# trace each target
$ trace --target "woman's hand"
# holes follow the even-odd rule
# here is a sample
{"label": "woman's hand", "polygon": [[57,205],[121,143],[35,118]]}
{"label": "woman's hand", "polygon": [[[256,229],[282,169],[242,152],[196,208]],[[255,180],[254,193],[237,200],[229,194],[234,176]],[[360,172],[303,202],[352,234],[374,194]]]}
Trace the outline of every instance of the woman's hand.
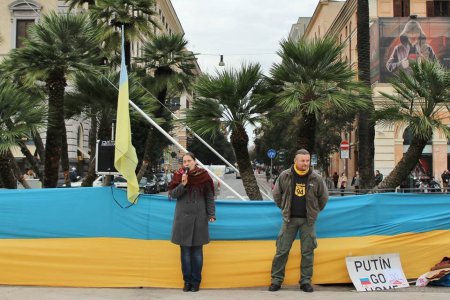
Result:
{"label": "woman's hand", "polygon": [[187,174],[183,174],[182,177],[181,182],[185,187],[188,182],[188,176]]}
{"label": "woman's hand", "polygon": [[211,222],[211,223],[215,221],[216,221],[216,217],[214,216],[213,216],[209,218],[209,222]]}

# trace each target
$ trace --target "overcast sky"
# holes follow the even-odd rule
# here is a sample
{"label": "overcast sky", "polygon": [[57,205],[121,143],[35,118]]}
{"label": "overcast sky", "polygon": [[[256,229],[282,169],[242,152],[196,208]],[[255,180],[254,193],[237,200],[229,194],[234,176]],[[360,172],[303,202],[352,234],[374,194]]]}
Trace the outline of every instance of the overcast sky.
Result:
{"label": "overcast sky", "polygon": [[298,17],[311,17],[319,0],[199,0],[171,0],[185,32],[185,36],[189,43],[188,49],[198,54],[198,61],[203,72],[214,73],[216,68],[220,68],[218,64],[220,59],[220,54],[223,54],[226,67],[238,68],[242,62],[259,62],[266,74],[273,62],[278,61],[277,51],[281,39],[287,38],[292,25],[297,22]]}

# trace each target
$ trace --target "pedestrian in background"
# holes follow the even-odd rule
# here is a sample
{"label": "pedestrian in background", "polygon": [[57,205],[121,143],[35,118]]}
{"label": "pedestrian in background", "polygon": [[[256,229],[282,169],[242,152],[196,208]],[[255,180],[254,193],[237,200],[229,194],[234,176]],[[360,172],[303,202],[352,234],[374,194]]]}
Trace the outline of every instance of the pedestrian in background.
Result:
{"label": "pedestrian in background", "polygon": [[339,184],[341,192],[341,196],[344,196],[344,194],[347,184],[347,175],[346,177],[345,173],[342,173],[340,177],[339,178]]}
{"label": "pedestrian in background", "polygon": [[34,172],[31,168],[27,169],[26,170],[26,171],[24,175],[24,178],[27,179],[35,179],[36,177],[35,173]]}
{"label": "pedestrian in background", "polygon": [[266,167],[265,174],[267,183],[268,182],[269,182],[271,176],[270,167]]}
{"label": "pedestrian in background", "polygon": [[298,232],[300,232],[301,248],[300,285],[300,289],[305,292],[313,292],[313,288],[311,284],[311,279],[313,274],[314,250],[317,246],[315,227],[315,223],[318,215],[324,208],[328,199],[328,190],[322,178],[310,169],[310,154],[306,149],[301,149],[296,152],[293,166],[281,173],[276,182],[273,192],[274,201],[281,210],[283,219],[283,223],[276,242],[276,253],[272,263],[271,278],[271,284],[268,290],[274,292],[280,289],[285,276],[285,268],[288,258],[290,250]]}
{"label": "pedestrian in background", "polygon": [[379,170],[376,170],[375,177],[375,185],[377,185],[383,181],[383,174],[381,174]]}
{"label": "pedestrian in background", "polygon": [[351,186],[353,186],[355,190],[355,193],[358,194],[359,186],[360,182],[359,173],[357,170],[355,173],[355,175],[352,179]]}
{"label": "pedestrian in background", "polygon": [[444,171],[441,176],[443,189],[442,188],[443,192],[447,192],[448,190],[449,185],[450,181],[450,174],[449,170],[444,170]]}
{"label": "pedestrian in background", "polygon": [[213,223],[216,219],[215,215],[214,186],[213,181],[206,170],[197,166],[194,153],[187,152],[183,157],[183,168],[179,170],[175,173],[169,186],[169,197],[177,199],[174,217],[171,242],[180,246],[181,250],[181,262],[184,284],[183,291],[187,292],[190,291],[195,292],[199,291],[200,285],[202,279],[203,253],[203,245],[208,244],[210,240],[209,234],[208,221]]}
{"label": "pedestrian in background", "polygon": [[337,172],[334,172],[333,176],[332,177],[334,185],[335,190],[336,189],[338,188],[339,176]]}

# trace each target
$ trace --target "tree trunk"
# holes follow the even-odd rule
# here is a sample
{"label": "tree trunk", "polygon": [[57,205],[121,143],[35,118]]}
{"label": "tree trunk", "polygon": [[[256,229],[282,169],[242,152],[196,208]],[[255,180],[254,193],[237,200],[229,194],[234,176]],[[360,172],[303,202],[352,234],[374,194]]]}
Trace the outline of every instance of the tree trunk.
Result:
{"label": "tree trunk", "polygon": [[88,172],[82,183],[82,187],[86,187],[91,186],[96,178],[97,177],[95,172],[96,158],[96,151],[97,129],[98,126],[97,121],[97,116],[94,114],[92,114],[91,121],[91,127],[89,137],[90,159],[89,165]]}
{"label": "tree trunk", "polygon": [[[36,175],[41,181],[42,179],[42,173],[40,172],[38,163],[36,159],[33,155],[29,150],[26,145],[23,141],[18,141],[18,145],[20,148],[22,153],[26,158],[29,163],[30,163],[31,167]],[[10,120],[7,120],[7,126],[10,130],[14,127],[14,123]]]}
{"label": "tree trunk", "polygon": [[125,63],[127,67],[128,70],[131,71],[131,64],[130,66],[131,60],[131,43],[129,41],[125,40],[124,46],[125,50]]}
{"label": "tree trunk", "polygon": [[394,189],[401,184],[402,180],[404,180],[411,172],[414,168],[418,162],[427,143],[428,139],[421,139],[417,137],[413,137],[411,144],[407,151],[399,162],[392,171],[375,189],[381,190],[386,189]]}
{"label": "tree trunk", "polygon": [[297,142],[297,150],[301,149],[305,149],[312,153],[314,152],[315,140],[316,123],[316,119],[314,114],[308,114],[301,118],[300,123],[300,127],[299,134]]}
{"label": "tree trunk", "polygon": [[42,181],[42,174],[40,170],[38,161],[32,154],[28,149],[25,144],[26,143],[20,142],[18,144],[20,148],[22,153],[23,153],[30,164],[32,169],[38,178]]}
{"label": "tree trunk", "polygon": [[233,147],[235,153],[239,171],[241,176],[246,193],[250,200],[261,200],[263,199],[258,187],[256,179],[254,175],[253,169],[251,165],[250,159],[247,147],[249,139],[244,127],[237,124],[237,129],[233,130],[231,136],[231,143]]}
{"label": "tree trunk", "polygon": [[10,164],[10,168],[13,172],[15,179],[26,189],[30,189],[30,187],[28,183],[26,181],[13,155],[11,151],[8,151],[7,155],[9,159]]}
{"label": "tree trunk", "polygon": [[66,84],[66,80],[64,76],[64,72],[61,70],[57,70],[52,72],[46,82],[46,87],[48,90],[48,123],[46,139],[45,156],[44,187],[47,188],[53,188],[57,186],[58,180],[60,158],[61,158],[63,127],[60,125],[64,123],[64,92]]}
{"label": "tree trunk", "polygon": [[[163,139],[167,138],[161,135],[158,135],[153,132],[156,129],[149,128],[149,130],[146,138],[144,154],[142,159],[142,163],[137,174],[137,178],[138,182],[139,182],[146,172],[149,165],[152,160],[152,155],[151,155],[153,151],[155,146],[160,145],[160,149],[156,149],[162,151],[165,144],[160,143],[155,139]],[[167,93],[167,87],[163,87],[158,93],[157,98],[160,104],[158,111],[154,115],[155,118],[159,118],[164,116],[165,105]],[[167,128],[164,123],[161,127],[166,130]],[[170,119],[165,120],[169,121]]]}
{"label": "tree trunk", "polygon": [[66,187],[71,187],[71,182],[69,174],[70,170],[69,160],[68,155],[67,132],[65,125],[65,122],[63,120],[62,128],[63,128],[61,144],[61,167],[63,172],[64,178],[64,182]]}
{"label": "tree trunk", "polygon": [[[147,170],[149,164],[149,160],[147,159],[143,159],[141,166],[136,176],[139,183],[142,178]],[[147,156],[148,158],[149,154],[148,153],[144,153],[144,157]],[[146,143],[146,150],[147,148],[147,141]],[[149,139],[146,140],[149,141]]]}
{"label": "tree trunk", "polygon": [[112,120],[108,115],[107,113],[101,111],[101,115],[100,120],[98,126],[98,130],[97,137],[98,135],[98,140],[111,140],[112,136],[111,137],[112,125]]}
{"label": "tree trunk", "polygon": [[[360,188],[365,189],[372,188],[374,185],[374,152],[375,124],[370,117],[370,113],[374,111],[374,106],[371,98],[370,100],[370,106],[367,110],[359,112],[358,123],[358,165],[360,176]],[[369,16],[369,9],[368,0],[357,0],[357,41],[358,63],[358,77],[369,89],[371,88],[370,79],[370,39]]]}
{"label": "tree trunk", "polygon": [[43,171],[41,170],[45,169],[43,167],[45,160],[45,149],[44,144],[40,135],[39,132],[34,132],[33,135],[33,141],[39,156],[39,170]]}
{"label": "tree trunk", "polygon": [[10,151],[9,150],[5,152],[0,152],[0,176],[4,187],[8,189],[17,189],[17,181],[14,175],[13,170],[11,167],[11,156],[9,155]]}

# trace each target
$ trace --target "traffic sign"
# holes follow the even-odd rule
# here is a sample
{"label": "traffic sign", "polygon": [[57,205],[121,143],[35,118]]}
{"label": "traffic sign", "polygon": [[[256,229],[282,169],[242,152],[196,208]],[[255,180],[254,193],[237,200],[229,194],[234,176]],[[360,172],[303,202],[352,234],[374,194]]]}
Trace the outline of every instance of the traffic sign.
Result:
{"label": "traffic sign", "polygon": [[340,147],[341,150],[349,150],[350,146],[348,141],[345,140],[341,142]]}
{"label": "traffic sign", "polygon": [[312,166],[316,166],[317,164],[317,154],[312,154],[311,157],[311,164]]}
{"label": "traffic sign", "polygon": [[348,141],[344,140],[345,141],[342,141],[340,145],[340,149],[341,159],[348,159],[349,157],[349,152],[350,146]]}
{"label": "traffic sign", "polygon": [[272,149],[269,149],[267,153],[268,157],[271,159],[275,158],[276,156],[276,150]]}

